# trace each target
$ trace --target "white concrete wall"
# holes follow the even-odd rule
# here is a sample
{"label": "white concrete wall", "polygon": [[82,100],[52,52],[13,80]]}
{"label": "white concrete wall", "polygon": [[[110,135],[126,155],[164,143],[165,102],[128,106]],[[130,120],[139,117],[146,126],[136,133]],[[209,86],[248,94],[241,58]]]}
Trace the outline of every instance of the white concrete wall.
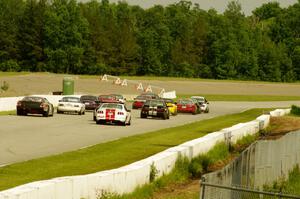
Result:
{"label": "white concrete wall", "polygon": [[[257,133],[260,129],[264,128],[269,124],[270,116],[268,115],[263,115],[250,122],[241,123],[217,132],[210,133],[200,138],[187,142],[175,147],[170,148],[164,151],[147,158],[117,169],[99,172],[87,175],[64,177],[48,180],[30,183],[11,189],[0,192],[0,199],[82,199],[80,198],[95,199],[101,195],[102,191],[111,192],[121,194],[132,192],[134,189],[150,182],[151,165],[154,165],[158,172],[157,177],[170,173],[174,167],[179,156],[187,157],[189,160],[198,156],[198,155],[206,153],[214,147],[218,142],[228,141],[235,143],[245,135],[251,135]],[[272,114],[276,116],[288,114],[290,110],[275,110]],[[284,153],[287,162],[290,160],[288,156],[291,146],[286,146]],[[60,96],[49,97],[49,101],[58,101]],[[266,170],[262,168],[261,172],[266,172]],[[264,159],[263,161],[268,161],[268,159]],[[259,175],[259,170],[257,174]]]}

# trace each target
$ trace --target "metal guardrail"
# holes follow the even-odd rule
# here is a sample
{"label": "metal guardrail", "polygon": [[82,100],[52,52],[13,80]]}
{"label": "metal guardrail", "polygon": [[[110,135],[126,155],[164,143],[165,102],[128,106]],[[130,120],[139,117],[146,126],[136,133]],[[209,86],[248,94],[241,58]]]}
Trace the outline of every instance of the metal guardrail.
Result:
{"label": "metal guardrail", "polygon": [[229,186],[214,184],[206,182],[205,183],[205,178],[200,179],[200,199],[222,199],[226,198],[235,199],[263,199],[267,198],[267,199],[271,198],[280,199],[300,199],[300,196],[292,195],[279,192],[273,192],[256,190],[237,186]]}

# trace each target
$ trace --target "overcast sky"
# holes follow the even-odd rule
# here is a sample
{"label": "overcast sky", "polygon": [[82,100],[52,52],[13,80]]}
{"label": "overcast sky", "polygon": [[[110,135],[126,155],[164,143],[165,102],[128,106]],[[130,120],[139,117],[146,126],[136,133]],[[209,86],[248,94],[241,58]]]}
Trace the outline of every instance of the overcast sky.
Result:
{"label": "overcast sky", "polygon": [[[190,0],[194,3],[198,3],[200,6],[200,8],[207,10],[211,8],[215,8],[218,12],[223,12],[226,8],[227,4],[232,0]],[[126,0],[129,4],[134,5],[139,5],[144,8],[148,8],[156,4],[167,5],[171,3],[177,2],[180,0]],[[239,0],[239,1],[242,5],[243,10],[246,15],[248,15],[252,13],[250,12],[264,3],[271,2],[273,1],[271,0]],[[276,0],[280,3],[282,7],[286,7],[297,2],[297,0]],[[120,0],[110,0],[110,2],[117,2]]]}

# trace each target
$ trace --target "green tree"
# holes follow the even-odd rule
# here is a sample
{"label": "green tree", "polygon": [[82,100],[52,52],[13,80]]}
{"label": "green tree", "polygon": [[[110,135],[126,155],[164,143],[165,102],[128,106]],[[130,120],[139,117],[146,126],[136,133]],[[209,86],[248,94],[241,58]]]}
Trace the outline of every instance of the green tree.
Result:
{"label": "green tree", "polygon": [[22,65],[22,69],[25,70],[35,71],[46,70],[46,68],[39,67],[44,63],[45,59],[44,50],[44,26],[45,12],[47,8],[46,0],[26,0],[24,12],[18,23],[19,29],[17,37],[18,39],[18,48],[19,60]]}
{"label": "green tree", "polygon": [[[0,70],[8,70],[4,67],[7,65],[13,65],[18,66],[17,60],[18,56],[17,51],[17,41],[18,23],[23,11],[24,4],[22,0],[0,0],[0,60],[1,66]],[[17,67],[13,67],[17,70],[21,68]],[[7,67],[7,68],[11,68],[11,67]]]}
{"label": "green tree", "polygon": [[47,57],[47,64],[49,65],[49,69],[52,71],[62,73],[77,73],[81,71],[77,70],[82,67],[81,61],[83,56],[84,50],[87,44],[88,32],[88,24],[85,18],[82,17],[79,6],[75,0],[54,0],[50,7],[45,14],[45,50]]}

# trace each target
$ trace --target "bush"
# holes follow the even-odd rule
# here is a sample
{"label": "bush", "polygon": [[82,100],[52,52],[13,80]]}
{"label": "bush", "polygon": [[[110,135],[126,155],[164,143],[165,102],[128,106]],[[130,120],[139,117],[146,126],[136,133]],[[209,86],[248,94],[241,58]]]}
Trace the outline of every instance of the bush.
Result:
{"label": "bush", "polygon": [[9,84],[5,81],[4,80],[1,86],[1,90],[6,91],[9,89]]}
{"label": "bush", "polygon": [[14,72],[15,71],[19,72],[21,69],[18,63],[14,60],[10,60],[0,63],[0,71],[10,72]]}
{"label": "bush", "polygon": [[154,164],[151,164],[150,171],[150,182],[152,182],[156,179],[158,172],[158,171]]}
{"label": "bush", "polygon": [[297,105],[292,105],[291,110],[291,114],[295,115],[300,116],[300,107],[296,106]]}

